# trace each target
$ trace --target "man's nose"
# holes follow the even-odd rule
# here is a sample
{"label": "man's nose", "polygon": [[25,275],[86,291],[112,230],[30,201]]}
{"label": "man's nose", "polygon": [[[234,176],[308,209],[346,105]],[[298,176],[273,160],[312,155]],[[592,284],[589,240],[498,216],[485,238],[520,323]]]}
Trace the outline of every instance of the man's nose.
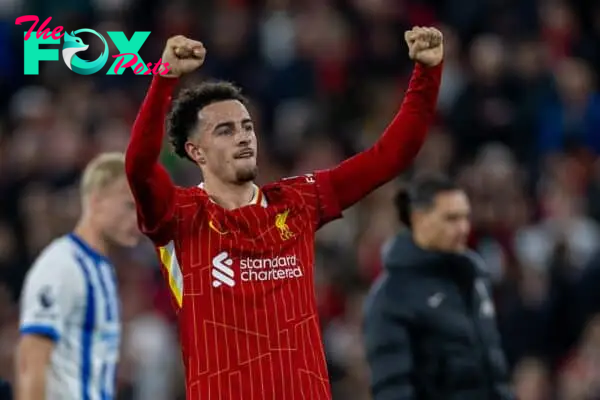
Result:
{"label": "man's nose", "polygon": [[250,133],[246,132],[242,129],[238,134],[237,136],[236,134],[237,144],[240,146],[249,146],[251,142],[251,137]]}

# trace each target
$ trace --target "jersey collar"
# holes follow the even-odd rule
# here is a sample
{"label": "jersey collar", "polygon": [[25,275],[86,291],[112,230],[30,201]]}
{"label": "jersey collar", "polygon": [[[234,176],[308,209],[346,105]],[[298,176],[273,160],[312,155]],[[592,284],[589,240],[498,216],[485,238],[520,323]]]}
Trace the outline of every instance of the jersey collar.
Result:
{"label": "jersey collar", "polygon": [[[261,189],[255,184],[253,184],[254,189],[254,193],[252,198],[248,204],[249,205],[260,205],[265,208],[267,207],[267,203],[266,199],[263,194]],[[198,186],[200,189],[205,190],[204,187],[204,182],[201,182]],[[209,196],[209,200],[214,203],[216,203],[210,198]]]}

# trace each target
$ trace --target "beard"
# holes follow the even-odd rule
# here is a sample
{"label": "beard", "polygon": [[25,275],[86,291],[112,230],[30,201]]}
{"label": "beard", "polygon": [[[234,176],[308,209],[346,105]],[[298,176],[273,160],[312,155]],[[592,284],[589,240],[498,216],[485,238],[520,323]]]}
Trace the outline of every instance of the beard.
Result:
{"label": "beard", "polygon": [[235,177],[236,183],[241,184],[253,181],[255,180],[258,174],[258,168],[259,167],[255,166],[247,168],[239,169],[238,168],[235,172]]}

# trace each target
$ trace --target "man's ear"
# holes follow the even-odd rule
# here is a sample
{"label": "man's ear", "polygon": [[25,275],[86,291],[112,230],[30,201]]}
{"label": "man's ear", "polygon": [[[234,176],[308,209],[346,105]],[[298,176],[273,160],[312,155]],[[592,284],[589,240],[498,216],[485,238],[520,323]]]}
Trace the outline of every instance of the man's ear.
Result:
{"label": "man's ear", "polygon": [[205,154],[203,150],[200,146],[189,141],[185,143],[185,149],[188,156],[198,164],[203,165],[206,163],[206,159]]}
{"label": "man's ear", "polygon": [[98,190],[99,189],[94,189],[89,192],[85,194],[82,200],[83,200],[83,207],[89,210],[96,210],[101,202],[103,197],[99,195]]}

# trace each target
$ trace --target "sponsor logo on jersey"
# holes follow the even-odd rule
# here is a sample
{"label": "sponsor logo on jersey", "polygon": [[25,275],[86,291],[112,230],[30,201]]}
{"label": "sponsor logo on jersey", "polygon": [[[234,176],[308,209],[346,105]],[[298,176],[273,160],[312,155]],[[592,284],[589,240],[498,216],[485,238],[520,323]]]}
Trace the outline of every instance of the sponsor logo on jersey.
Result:
{"label": "sponsor logo on jersey", "polygon": [[261,259],[245,258],[240,260],[240,276],[243,281],[265,281],[300,278],[304,275],[295,255],[289,256],[284,256],[267,259]]}
{"label": "sponsor logo on jersey", "polygon": [[235,272],[233,267],[234,262],[227,252],[222,252],[213,258],[211,275],[213,279],[213,287],[219,287],[223,285],[231,287],[235,286],[237,279],[243,282],[259,282],[300,278],[304,275],[298,261],[296,255],[283,256],[271,258],[243,258],[239,260],[239,278],[235,277]]}
{"label": "sponsor logo on jersey", "polygon": [[56,294],[51,285],[45,285],[40,288],[37,297],[38,297],[39,307],[36,308],[35,314],[35,318],[37,318],[46,321],[55,321],[59,316],[57,310],[54,306],[56,303]]}
{"label": "sponsor logo on jersey", "polygon": [[45,309],[51,308],[55,301],[55,298],[53,294],[52,288],[50,285],[46,285],[41,288],[41,289],[38,296],[41,306]]}
{"label": "sponsor logo on jersey", "polygon": [[234,273],[233,269],[231,268],[233,261],[229,256],[227,252],[222,252],[212,259],[212,267],[213,287],[219,287],[224,284],[230,287],[235,286]]}

